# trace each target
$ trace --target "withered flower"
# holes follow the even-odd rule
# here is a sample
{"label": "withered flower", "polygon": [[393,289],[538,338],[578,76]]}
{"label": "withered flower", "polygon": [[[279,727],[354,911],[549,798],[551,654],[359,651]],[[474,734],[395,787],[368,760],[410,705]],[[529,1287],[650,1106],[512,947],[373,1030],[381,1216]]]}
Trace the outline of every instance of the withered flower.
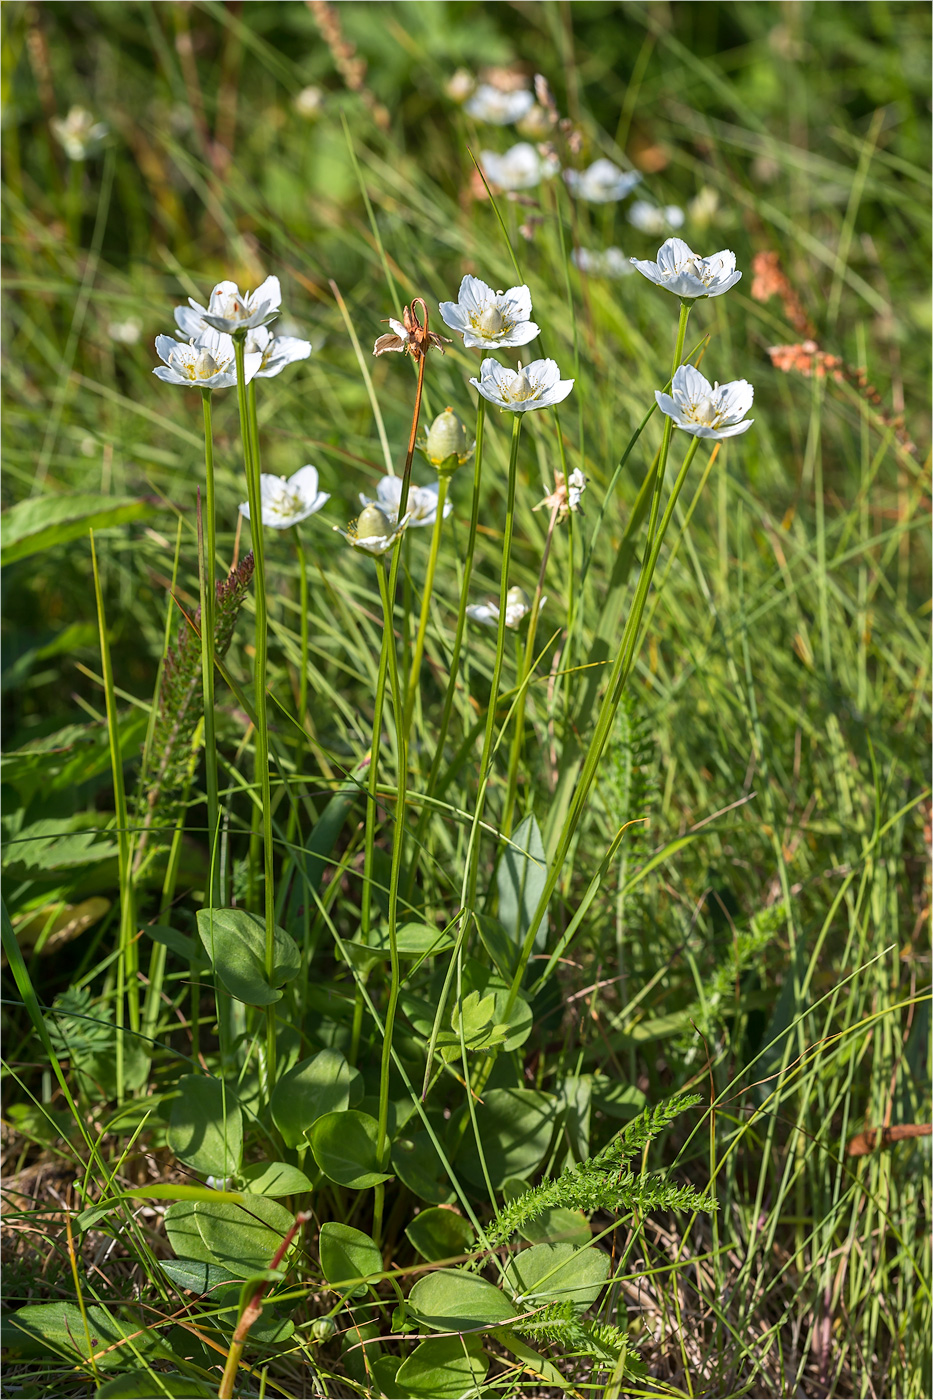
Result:
{"label": "withered flower", "polygon": [[[430,348],[437,348],[444,354],[443,345],[452,342],[448,339],[428,330],[428,310],[422,298],[415,298],[410,306],[405,305],[402,322],[391,318],[386,318],[392,332],[381,335],[375,342],[373,353],[376,357],[388,352],[409,354],[420,360]],[[417,314],[415,307],[421,307],[423,320]]]}

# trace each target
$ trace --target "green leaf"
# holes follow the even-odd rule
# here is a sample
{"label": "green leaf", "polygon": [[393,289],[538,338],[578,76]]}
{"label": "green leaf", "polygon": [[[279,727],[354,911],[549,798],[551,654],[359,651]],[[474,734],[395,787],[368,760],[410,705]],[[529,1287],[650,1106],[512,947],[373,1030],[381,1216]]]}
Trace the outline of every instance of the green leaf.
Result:
{"label": "green leaf", "polygon": [[522,1238],[533,1244],[544,1243],[566,1243],[578,1247],[588,1244],[592,1236],[591,1228],[583,1212],[562,1207],[548,1207],[540,1215],[520,1226],[518,1232]]}
{"label": "green leaf", "polygon": [[68,495],[40,495],[23,500],[4,513],[2,519],[2,545],[0,549],[0,564],[7,565],[85,535],[90,528],[99,529],[117,525],[152,514],[155,508],[152,502],[138,498],[97,495]]}
{"label": "green leaf", "polygon": [[115,1377],[96,1390],[97,1400],[159,1400],[163,1397],[168,1397],[172,1400],[199,1400],[203,1397],[216,1396],[216,1387],[212,1389],[178,1372],[135,1370]]}
{"label": "green leaf", "polygon": [[[405,959],[419,959],[450,951],[455,943],[450,934],[438,928],[410,921],[398,928],[396,937],[398,956]],[[372,931],[368,942],[354,941],[345,945],[351,960],[355,965],[366,967],[389,959],[390,953],[388,927],[384,925]]]}
{"label": "green leaf", "polygon": [[580,1312],[593,1304],[610,1274],[611,1262],[608,1255],[594,1246],[577,1249],[570,1243],[543,1243],[514,1255],[505,1269],[504,1283],[513,1296],[516,1306],[532,1309],[556,1301],[571,1301]]}
{"label": "green leaf", "polygon": [[486,1377],[489,1363],[479,1337],[471,1335],[429,1339],[419,1344],[408,1358],[403,1361],[394,1378],[397,1385],[413,1400],[458,1400],[462,1396],[474,1393]]}
{"label": "green leaf", "polygon": [[[502,854],[497,873],[497,883],[499,899],[498,919],[509,935],[520,945],[528,933],[534,913],[547,882],[546,856],[541,834],[533,814],[529,814],[514,831]],[[539,950],[545,946],[548,920],[546,911],[536,928],[534,943]]]}
{"label": "green leaf", "polygon": [[502,1291],[486,1280],[465,1270],[438,1270],[419,1280],[409,1294],[408,1307],[420,1325],[435,1331],[456,1332],[500,1326],[516,1316],[517,1310]]}
{"label": "green leaf", "polygon": [[[533,1090],[500,1088],[485,1092],[483,1103],[476,1108],[477,1127],[492,1185],[498,1189],[509,1176],[529,1176],[541,1161],[551,1139],[557,1107],[554,1097]],[[455,1164],[475,1186],[484,1186],[484,1177],[474,1135],[469,1125]]]}
{"label": "green leaf", "polygon": [[516,971],[520,954],[520,945],[511,938],[502,923],[498,920],[486,915],[474,914],[474,920],[482,943],[503,979],[510,984]]}
{"label": "green leaf", "polygon": [[268,1267],[295,1219],[290,1212],[269,1197],[253,1195],[244,1198],[242,1205],[225,1202],[211,1203],[198,1202],[193,1206],[194,1222],[212,1262],[217,1262],[241,1279]]}
{"label": "green leaf", "polygon": [[[12,1361],[19,1355],[34,1357],[51,1355],[85,1363],[93,1354],[100,1369],[112,1369],[126,1363],[126,1347],[109,1350],[128,1335],[139,1333],[138,1323],[124,1322],[102,1306],[92,1305],[86,1309],[87,1333],[80,1309],[75,1303],[57,1302],[49,1304],[28,1305],[4,1317],[0,1329],[0,1345],[9,1352],[7,1359]],[[168,1354],[156,1334],[135,1335],[134,1344],[143,1352]],[[88,1333],[92,1344],[88,1349]]]}
{"label": "green leaf", "polygon": [[635,1117],[644,1109],[646,1102],[644,1093],[634,1085],[611,1080],[602,1076],[594,1076],[592,1080],[591,1093],[592,1106],[612,1117],[627,1120]]}
{"label": "green leaf", "polygon": [[243,1133],[241,1112],[233,1092],[225,1087],[221,1080],[200,1075],[185,1075],[180,1078],[172,1103],[168,1134],[169,1146],[179,1160],[201,1174],[225,1178],[238,1172],[242,1153]]}
{"label": "green leaf", "polygon": [[247,1190],[254,1194],[277,1198],[305,1193],[312,1190],[312,1184],[306,1174],[294,1166],[280,1162],[261,1161],[244,1168],[241,1175],[247,1184]]}
{"label": "green leaf", "polygon": [[177,1257],[187,1263],[194,1262],[211,1265],[216,1263],[213,1253],[205,1244],[197,1225],[195,1217],[196,1202],[184,1199],[170,1205],[164,1214],[164,1220],[167,1238]]}
{"label": "green leaf", "polygon": [[443,1259],[450,1259],[466,1253],[474,1238],[474,1231],[470,1222],[454,1211],[437,1206],[421,1211],[406,1228],[405,1233],[415,1250],[425,1259],[432,1262]]}
{"label": "green leaf", "polygon": [[303,1143],[307,1132],[318,1119],[330,1113],[346,1110],[349,1106],[351,1071],[346,1059],[339,1051],[328,1048],[298,1064],[277,1082],[271,1098],[272,1117],[286,1145],[291,1149]]}
{"label": "green leaf", "polygon": [[392,1144],[391,1167],[405,1186],[420,1200],[438,1204],[445,1203],[453,1199],[454,1194],[448,1174],[427,1131],[404,1133]]}
{"label": "green leaf", "polygon": [[318,1119],[308,1135],[315,1160],[328,1179],[351,1189],[358,1190],[367,1189],[389,1179],[388,1175],[381,1170],[381,1162],[377,1154],[378,1122],[367,1114],[348,1109],[342,1112],[332,1112]]}
{"label": "green leaf", "polygon": [[236,1276],[221,1266],[194,1259],[179,1258],[172,1260],[159,1260],[160,1266],[178,1289],[202,1295],[230,1283],[238,1283]]}
{"label": "green leaf", "polygon": [[321,1228],[319,1236],[319,1248],[321,1268],[324,1277],[331,1286],[351,1297],[366,1296],[367,1290],[364,1280],[383,1273],[383,1261],[381,1251],[371,1237],[358,1230],[338,1222],[326,1222]]}
{"label": "green leaf", "polygon": [[300,970],[300,951],[289,933],[277,926],[274,931],[274,958],[271,978],[267,975],[265,959],[265,925],[262,919],[241,909],[200,909],[197,914],[198,931],[215,973],[228,992],[239,1000],[251,1005],[266,1006],[278,1001],[282,995],[281,986],[294,978]]}

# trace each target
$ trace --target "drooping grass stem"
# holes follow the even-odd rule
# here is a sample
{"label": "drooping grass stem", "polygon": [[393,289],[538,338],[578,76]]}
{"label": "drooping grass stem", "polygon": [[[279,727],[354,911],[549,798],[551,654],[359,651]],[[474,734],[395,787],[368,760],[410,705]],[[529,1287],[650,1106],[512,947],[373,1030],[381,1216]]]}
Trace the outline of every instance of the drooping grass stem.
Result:
{"label": "drooping grass stem", "polygon": [[[255,579],[254,700],[256,719],[256,777],[260,790],[264,860],[265,968],[267,977],[272,978],[274,966],[275,907],[271,789],[269,757],[266,681],[268,649],[268,623],[263,538],[260,471],[254,385],[248,393],[245,381],[244,331],[234,334],[237,376],[237,393],[246,472]],[[274,1006],[266,1009],[266,1084],[269,1093],[274,1084],[276,1051]]]}

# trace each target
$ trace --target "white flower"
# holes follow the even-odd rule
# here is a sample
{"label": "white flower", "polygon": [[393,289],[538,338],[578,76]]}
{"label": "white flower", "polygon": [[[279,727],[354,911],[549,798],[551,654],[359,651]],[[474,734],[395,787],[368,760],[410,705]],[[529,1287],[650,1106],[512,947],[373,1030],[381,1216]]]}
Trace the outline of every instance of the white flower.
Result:
{"label": "white flower", "polygon": [[261,357],[261,368],[255,371],[255,377],[273,377],[279,374],[288,364],[308,358],[312,351],[312,346],[310,342],[284,335],[275,335],[265,326],[257,326],[248,333],[245,343],[246,353],[258,353]]}
{"label": "white flower", "polygon": [[480,152],[480,163],[487,180],[505,190],[519,190],[531,188],[539,184],[542,179],[551,177],[559,171],[559,162],[555,156],[542,157],[530,142],[519,142],[503,155],[487,151]]}
{"label": "white flower", "polygon": [[[264,473],[260,477],[261,510],[262,524],[269,528],[283,530],[295,525],[320,510],[330,498],[329,494],[318,491],[319,481],[317,469],[311,464],[300,468],[290,479]],[[250,518],[249,503],[242,503],[238,509],[246,519]]]}
{"label": "white flower", "polygon": [[632,260],[633,266],[651,281],[684,299],[694,299],[721,295],[740,280],[742,273],[735,271],[735,254],[727,249],[706,258],[695,255],[684,241],[678,238],[669,238],[658,251],[657,262]]}
{"label": "white flower", "polygon": [[[408,521],[411,528],[434,525],[436,519],[438,495],[438,484],[420,486],[410,483],[407,503]],[[380,478],[377,488],[377,497],[375,501],[361,492],[360,499],[364,507],[375,505],[382,511],[389,523],[394,525],[398,518],[402,479],[397,476]],[[446,519],[454,508],[452,502],[448,498],[445,502],[443,514]]]}
{"label": "white flower", "polygon": [[573,469],[567,481],[568,503],[570,511],[577,512],[580,508],[580,502],[588,481],[581,469]]}
{"label": "white flower", "polygon": [[584,172],[569,169],[564,171],[564,178],[571,192],[586,201],[594,203],[616,202],[624,198],[641,180],[641,174],[637,171],[625,172],[608,159],[599,158]]}
{"label": "white flower", "polygon": [[207,309],[189,297],[189,305],[195,314],[193,318],[188,308],[176,308],[175,321],[186,335],[194,334],[205,326],[224,332],[231,333],[265,325],[279,314],[281,303],[281,289],[278,277],[270,276],[252,293],[242,294],[234,282],[224,280],[213,288]]}
{"label": "white flower", "polygon": [[611,247],[604,250],[589,250],[582,248],[572,249],[571,259],[576,267],[582,272],[592,275],[610,278],[619,278],[633,274],[631,263],[619,247]]}
{"label": "white flower", "polygon": [[[155,347],[164,364],[153,369],[154,374],[165,382],[212,389],[230,387],[237,383],[234,345],[231,337],[216,331],[206,330],[189,343],[183,343],[163,334],[156,338]],[[261,354],[249,354],[244,357],[245,378],[248,383],[261,365]]]}
{"label": "white flower", "polygon": [[296,112],[305,119],[314,120],[320,115],[324,102],[324,94],[319,87],[313,85],[304,87],[293,99],[293,106]]}
{"label": "white flower", "polygon": [[480,379],[471,378],[470,383],[475,386],[483,397],[500,408],[518,412],[554,405],[566,398],[573,388],[574,380],[561,380],[559,366],[551,359],[537,360],[524,367],[519,363],[518,372],[504,367],[491,359],[485,359],[480,366]]}
{"label": "white flower", "polygon": [[137,317],[130,317],[123,321],[115,321],[107,324],[107,334],[116,344],[131,345],[138,343],[142,334],[142,323]]}
{"label": "white flower", "polygon": [[526,90],[504,92],[488,84],[480,84],[466,102],[465,109],[469,115],[479,120],[498,125],[514,124],[525,116],[534,104],[534,95]]}
{"label": "white flower", "polygon": [[[507,591],[505,623],[506,627],[514,630],[518,628],[522,620],[531,611],[531,603],[523,589],[514,585]],[[500,612],[498,599],[488,598],[484,603],[467,606],[466,613],[474,621],[493,628],[498,628]],[[548,600],[543,596],[540,601],[539,608]]]}
{"label": "white flower", "polygon": [[66,119],[53,117],[50,123],[53,133],[64,149],[68,158],[75,162],[83,161],[92,154],[108,134],[109,128],[106,123],[94,121],[93,115],[81,106],[72,106]]}
{"label": "white flower", "polygon": [[684,223],[684,211],[677,205],[657,206],[646,200],[637,200],[628,209],[628,221],[639,231],[655,235],[662,235],[670,229],[679,229]]}
{"label": "white flower", "polygon": [[457,69],[445,84],[445,92],[450,99],[458,103],[463,103],[476,88],[476,78],[466,69],[462,67]]}
{"label": "white flower", "polygon": [[672,419],[675,425],[694,436],[719,441],[745,432],[755,421],[743,418],[752,405],[754,393],[753,386],[743,379],[722,385],[709,383],[693,365],[681,365],[674,375],[671,395],[656,391],[655,396],[660,410]]}
{"label": "white flower", "polygon": [[464,347],[514,347],[526,344],[539,334],[539,327],[530,319],[532,306],[529,288],[523,285],[496,292],[480,279],[465,274],[461,282],[457,302],[447,301],[440,303],[440,313],[446,325],[464,336]]}
{"label": "white flower", "polygon": [[381,555],[391,548],[410,520],[410,515],[406,514],[400,522],[394,524],[380,507],[372,503],[366,505],[357,520],[350,523],[345,531],[336,526],[332,527],[344,537],[351,546],[362,549],[375,555]]}

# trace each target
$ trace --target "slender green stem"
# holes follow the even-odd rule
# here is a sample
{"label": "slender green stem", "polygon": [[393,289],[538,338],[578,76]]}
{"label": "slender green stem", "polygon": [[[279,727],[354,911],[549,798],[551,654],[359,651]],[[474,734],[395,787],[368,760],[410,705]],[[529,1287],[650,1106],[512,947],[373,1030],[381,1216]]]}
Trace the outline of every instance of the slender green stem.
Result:
{"label": "slender green stem", "polygon": [[307,721],[308,673],[309,653],[308,588],[307,566],[303,544],[299,531],[296,526],[295,541],[299,564],[300,651],[301,663],[299,682],[298,719],[300,726],[304,731]]}
{"label": "slender green stem", "polygon": [[[650,553],[653,544],[673,426],[673,419],[665,415],[659,460],[654,481],[654,490],[651,504],[645,550],[646,554]],[[682,361],[687,325],[692,302],[681,298],[678,331],[672,365],[671,376],[672,380]]]}
{"label": "slender green stem", "polygon": [[[212,871],[218,867],[213,857],[219,826],[218,780],[214,706],[214,619],[215,595],[216,521],[211,402],[212,390],[201,389],[205,445],[205,508],[202,516],[199,502],[199,515],[203,536],[200,558],[201,650],[204,715],[204,741],[208,820],[208,834],[209,864]],[[209,906],[218,902],[217,879],[212,879],[209,886]]]}
{"label": "slender green stem", "polygon": [[407,736],[411,720],[419,679],[421,662],[423,654],[434,578],[439,549],[448,482],[448,474],[440,473],[438,483],[438,493],[436,513],[424,586],[419,624],[410,669],[406,694],[403,728]]}
{"label": "slender green stem", "polygon": [[461,894],[460,926],[440,997],[427,1053],[423,1095],[427,1090],[438,1034],[452,980],[475,907],[479,862],[479,830],[490,776],[494,729],[505,644],[508,579],[512,543],[518,452],[523,415],[517,411],[513,417],[501,572],[497,644],[479,770],[478,788],[466,855],[466,866]]}
{"label": "slender green stem", "polygon": [[500,830],[506,835],[510,835],[512,816],[517,792],[518,772],[523,744],[525,712],[529,678],[534,657],[534,645],[546,571],[560,505],[555,504],[552,508],[535,592],[530,613],[527,635],[518,680],[519,689],[513,739],[510,757],[507,793]]}
{"label": "slender green stem", "polygon": [[[478,526],[486,400],[480,397],[478,405],[475,444],[473,492],[471,515],[455,635],[450,664],[449,676],[441,718],[434,746],[434,754],[426,788],[426,797],[430,798],[434,793],[443,761],[447,735],[459,678],[459,662],[465,628],[466,614]],[[432,810],[427,801],[422,807],[414,839],[414,850],[408,877],[408,897],[413,893],[424,837]]]}
{"label": "slender green stem", "polygon": [[377,1139],[377,1160],[381,1161],[385,1148],[389,1100],[389,1078],[393,1032],[400,987],[400,968],[397,940],[399,882],[404,841],[405,807],[407,792],[407,742],[405,726],[401,722],[402,702],[395,644],[392,605],[383,564],[380,558],[377,562],[377,572],[383,608],[385,631],[389,638],[389,670],[396,724],[397,789],[395,831],[393,840],[388,909],[388,929],[390,964],[390,989],[385,1018],[381,1063]]}
{"label": "slender green stem", "polygon": [[[237,392],[241,432],[246,462],[247,489],[254,560],[255,633],[254,680],[256,724],[256,778],[260,791],[264,858],[265,966],[268,978],[273,976],[275,954],[274,945],[275,917],[271,785],[270,779],[266,682],[268,646],[268,624],[261,502],[260,467],[258,453],[258,431],[255,412],[255,389],[251,383],[249,395],[245,381],[244,350],[245,335],[239,332],[234,338],[237,373]],[[268,1007],[266,1013],[266,1085],[269,1093],[274,1084],[276,1051],[274,1007]]]}

